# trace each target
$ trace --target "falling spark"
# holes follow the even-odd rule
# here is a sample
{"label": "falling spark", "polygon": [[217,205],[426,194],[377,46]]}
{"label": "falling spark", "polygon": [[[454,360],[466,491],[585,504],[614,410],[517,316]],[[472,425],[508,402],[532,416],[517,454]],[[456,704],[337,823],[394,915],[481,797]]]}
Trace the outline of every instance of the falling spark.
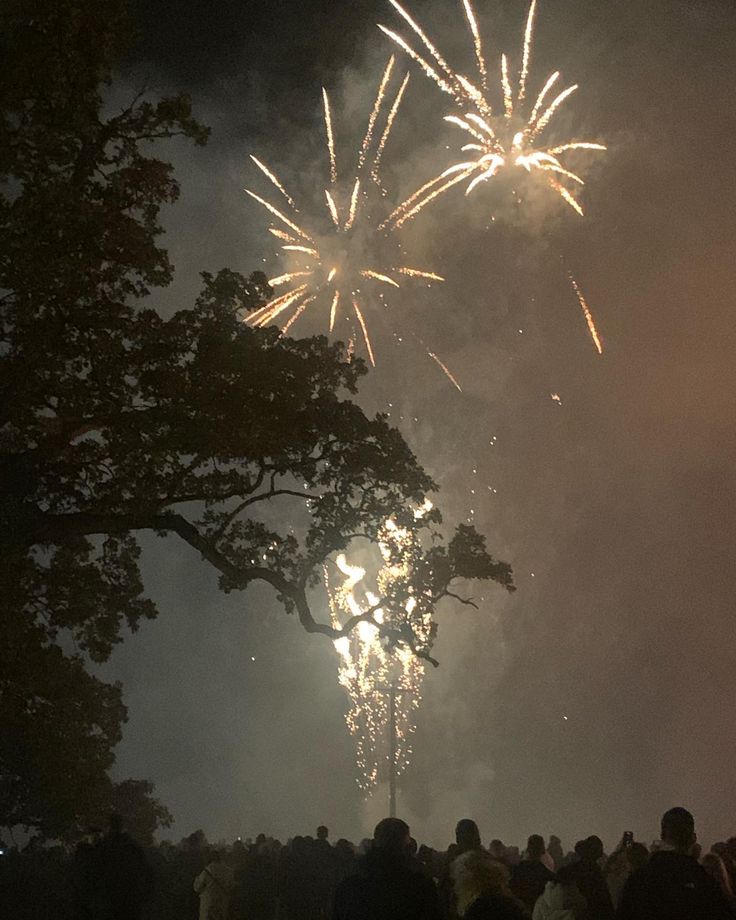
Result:
{"label": "falling spark", "polygon": [[417,62],[427,75],[437,82],[441,89],[449,94],[454,94],[451,86],[441,78],[426,60],[419,55],[396,33],[388,29],[383,26],[379,25],[380,29],[406,52],[411,58]]}
{"label": "falling spark", "polygon": [[[423,208],[454,185],[459,183],[469,176],[472,170],[463,170],[443,184],[439,184],[446,178],[447,170],[429,182],[410,198],[400,205],[387,219],[382,226],[392,226],[396,229],[400,228],[403,224],[414,217]],[[420,192],[427,193],[422,199]]]}
{"label": "falling spark", "polygon": [[293,200],[277,177],[259,160],[254,156],[250,154],[250,158],[255,165],[263,172],[272,183],[281,193],[293,209],[296,210],[296,206]]}
{"label": "falling spark", "polygon": [[304,271],[299,272],[291,272],[269,279],[269,283],[271,287],[276,287],[289,282],[298,277],[308,276],[311,273]]}
{"label": "falling spark", "polygon": [[377,280],[389,285],[399,288],[400,286],[398,283],[388,276],[371,270],[362,270],[360,273],[363,277]]}
{"label": "falling spark", "polygon": [[376,150],[371,174],[371,178],[378,183],[379,179],[379,168],[384,149],[391,131],[400,105],[405,91],[411,75],[407,73],[395,98],[391,108],[382,134]]}
{"label": "falling spark", "polygon": [[432,351],[427,351],[429,357],[434,360],[441,369],[452,384],[456,387],[459,392],[463,392],[462,388],[457,380],[441,359]]}
{"label": "falling spark", "polygon": [[339,303],[340,295],[340,290],[334,292],[334,294],[331,306],[330,313],[329,332],[332,333],[333,332],[337,309]]}
{"label": "falling spark", "polygon": [[360,183],[359,179],[356,179],[351,198],[348,219],[345,226],[345,230],[349,231],[352,227],[354,223],[357,211],[358,203],[358,196],[360,187]]}
{"label": "falling spark", "polygon": [[482,42],[476,18],[470,0],[463,0],[464,9],[473,38],[476,58],[483,88],[487,90],[487,70],[482,48]]}
{"label": "falling spark", "polygon": [[[392,586],[410,576],[412,555],[417,539],[415,532],[388,519],[379,532],[381,563],[375,577],[374,591],[368,586],[366,568],[350,562],[343,553],[334,560],[340,583],[332,583],[329,570],[324,569],[333,626],[340,628],[348,618],[373,611],[372,616],[360,622],[350,635],[335,639],[334,644],[338,658],[338,681],[345,690],[350,704],[346,716],[346,724],[356,743],[357,779],[359,786],[367,791],[378,782],[389,726],[389,709],[387,692],[392,686],[396,691],[396,769],[403,773],[412,758],[411,735],[415,728],[415,717],[420,705],[425,664],[406,646],[388,647],[381,634],[381,627],[398,627],[408,620],[419,642],[428,643],[432,632],[431,615],[411,596],[401,610],[394,612],[380,604],[381,598],[389,596]],[[423,517],[433,507],[429,501],[414,511],[415,519]]]}
{"label": "falling spark", "polygon": [[278,238],[290,242],[298,242],[297,238],[294,237],[282,230],[277,228],[269,228],[269,232]]}
{"label": "falling spark", "polygon": [[508,58],[504,53],[501,58],[502,80],[502,87],[503,91],[505,116],[509,119],[513,113],[513,92],[508,71]]}
{"label": "falling spark", "polygon": [[339,228],[340,224],[338,212],[337,207],[333,198],[329,190],[325,190],[325,194],[328,206],[334,225]]}
{"label": "falling spark", "polygon": [[440,282],[445,280],[443,277],[437,274],[423,271],[406,267],[398,269],[399,273],[412,277],[418,277],[430,280],[440,281]]}
{"label": "falling spark", "polygon": [[299,236],[308,241],[314,242],[308,234],[276,208],[268,202],[256,194],[245,188],[246,193],[256,200],[271,213],[291,229]]}
{"label": "falling spark", "polygon": [[[360,178],[366,171],[378,183],[378,162],[389,138],[408,79],[406,74],[394,99],[381,134],[377,130],[395,65],[393,56],[384,70],[362,142],[358,151],[357,164],[348,201],[340,195],[332,116],[328,93],[324,88],[322,94],[331,186],[324,190],[326,206],[332,225],[332,233],[320,235],[306,230],[296,216],[296,204],[279,178],[263,162],[251,156],[254,163],[288,202],[295,215],[289,216],[253,191],[245,191],[286,228],[270,227],[271,233],[284,243],[280,249],[299,262],[292,269],[271,279],[272,287],[296,283],[292,289],[272,300],[246,317],[247,324],[262,327],[281,319],[289,308],[293,311],[282,325],[282,332],[286,333],[311,305],[329,304],[329,331],[333,333],[342,303],[352,305],[352,315],[346,314],[346,320],[357,322],[369,361],[375,366],[375,354],[364,312],[365,304],[358,300],[360,280],[400,288],[399,277],[420,278],[430,281],[443,281],[442,277],[435,273],[403,265],[389,268],[364,265],[362,248],[366,237],[388,239],[390,231],[382,224],[376,227],[368,213],[367,198]],[[354,347],[355,334],[351,332],[349,355]],[[355,242],[357,228],[360,228],[359,241]],[[377,148],[373,142],[379,136]]]}
{"label": "falling spark", "polygon": [[412,29],[419,37],[444,73],[451,79],[456,76],[447,63],[418,24],[412,18],[408,12],[395,0],[389,0],[394,9],[402,16]]}
{"label": "falling spark", "polygon": [[367,329],[366,323],[357,301],[353,298],[352,302],[353,308],[360,325],[365,345],[372,365],[376,364],[371,342]]}
{"label": "falling spark", "polygon": [[310,303],[314,301],[315,297],[311,297],[307,298],[301,302],[298,308],[283,327],[282,332],[285,335],[293,324],[301,315]]}
{"label": "falling spark", "polygon": [[528,75],[531,53],[533,34],[533,26],[537,0],[531,0],[526,26],[524,38],[522,65],[519,82],[518,102],[524,101],[526,90],[526,84]]}
{"label": "falling spark", "polygon": [[595,324],[592,314],[585,298],[577,282],[571,272],[567,272],[572,286],[576,294],[587,324],[593,342],[599,354],[603,355],[603,345]]}
{"label": "falling spark", "polygon": [[330,108],[329,99],[326,89],[322,88],[324,111],[324,116],[330,166],[330,178],[333,185],[337,183],[337,168],[335,147]]}
{"label": "falling spark", "polygon": [[358,163],[358,170],[362,169],[372,139],[376,121],[383,103],[388,85],[395,62],[395,58],[393,54],[388,63],[383,75],[369,120],[367,130],[361,148]]}
{"label": "falling spark", "polygon": [[[521,64],[515,93],[511,81],[508,56],[501,56],[501,94],[503,102],[503,116],[494,116],[494,104],[487,91],[487,72],[477,20],[470,0],[463,0],[463,7],[473,42],[478,76],[477,83],[452,69],[420,26],[396,0],[390,0],[393,7],[408,24],[428,53],[429,61],[423,57],[401,36],[383,26],[378,26],[396,44],[405,51],[444,92],[452,96],[460,111],[446,116],[446,120],[470,135],[475,143],[462,147],[463,151],[473,150],[478,154],[474,159],[456,164],[416,192],[396,208],[385,223],[390,227],[398,227],[415,216],[428,204],[462,180],[470,179],[465,194],[470,194],[481,182],[491,179],[506,167],[516,167],[540,174],[553,191],[582,217],[583,209],[573,193],[560,181],[561,177],[582,186],[584,182],[559,159],[560,155],[575,150],[602,151],[606,149],[602,144],[576,140],[556,146],[538,146],[539,139],[549,126],[560,107],[579,88],[575,84],[561,91],[545,109],[545,102],[560,73],[555,71],[547,80],[530,110],[526,110],[527,89],[532,57],[537,0],[531,0],[525,25]],[[453,179],[442,184],[440,180],[453,173]]]}

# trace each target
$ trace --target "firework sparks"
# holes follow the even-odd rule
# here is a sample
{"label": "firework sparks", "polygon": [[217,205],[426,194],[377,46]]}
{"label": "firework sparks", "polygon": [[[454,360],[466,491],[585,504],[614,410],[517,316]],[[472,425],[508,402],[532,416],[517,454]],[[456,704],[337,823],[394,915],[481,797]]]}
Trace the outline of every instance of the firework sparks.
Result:
{"label": "firework sparks", "polygon": [[428,350],[427,353],[432,360],[438,365],[448,379],[459,392],[462,392],[462,388],[458,381],[449,369],[439,357],[433,352]]}
{"label": "firework sparks", "polygon": [[590,335],[598,354],[603,354],[603,344],[590,309],[588,304],[577,282],[572,273],[568,271],[568,276],[579,303],[587,324]]}
{"label": "firework sparks", "polygon": [[490,180],[506,167],[516,167],[542,175],[548,186],[582,217],[583,211],[579,201],[562,180],[583,186],[584,180],[560,160],[560,155],[574,150],[603,151],[605,146],[596,142],[574,140],[558,146],[544,146],[541,137],[563,103],[578,89],[577,85],[568,86],[547,105],[545,101],[560,75],[557,71],[549,77],[529,111],[526,101],[533,46],[534,24],[537,0],[531,0],[524,32],[522,59],[516,90],[512,84],[507,56],[502,54],[500,71],[501,97],[503,101],[503,115],[494,116],[494,104],[488,92],[488,74],[477,20],[470,0],[461,0],[473,42],[477,74],[476,83],[452,69],[420,26],[396,0],[389,1],[420,40],[428,55],[427,59],[418,54],[404,38],[383,26],[378,26],[391,40],[404,50],[443,91],[452,96],[460,111],[446,116],[446,120],[469,135],[471,142],[461,148],[464,153],[472,152],[472,156],[451,166],[396,208],[386,222],[387,226],[398,227],[415,216],[427,205],[457,183],[469,178],[466,195],[471,193],[480,183]]}
{"label": "firework sparks", "polygon": [[[342,578],[340,584],[330,585],[329,571],[325,570],[333,626],[340,628],[347,618],[373,610],[372,616],[360,622],[350,635],[334,641],[338,657],[338,681],[347,693],[350,705],[346,717],[347,726],[355,741],[359,785],[366,791],[378,782],[381,754],[389,727],[389,711],[386,691],[391,686],[397,693],[395,768],[399,774],[407,768],[412,753],[411,738],[415,725],[415,716],[421,701],[421,691],[425,670],[424,662],[405,646],[388,648],[381,635],[381,627],[393,625],[390,612],[380,606],[380,597],[385,596],[397,580],[406,578],[410,571],[410,558],[417,536],[392,520],[386,520],[379,536],[382,563],[375,580],[375,591],[371,591],[366,582],[366,568],[350,563],[343,553],[334,562]],[[412,597],[404,604],[404,612],[411,621],[414,632],[421,639],[428,639],[432,628],[430,615],[417,613],[417,605]],[[432,507],[429,501],[415,511],[415,518],[422,518]]]}
{"label": "firework sparks", "polygon": [[281,249],[295,265],[291,270],[270,279],[272,287],[294,284],[290,290],[276,297],[245,319],[251,326],[262,327],[279,320],[285,334],[309,307],[318,308],[324,306],[329,315],[328,328],[333,333],[341,308],[348,310],[344,317],[352,324],[349,340],[353,344],[358,329],[370,362],[375,365],[375,354],[366,320],[365,305],[366,296],[361,285],[400,288],[402,278],[442,281],[442,277],[436,273],[404,265],[365,265],[372,240],[386,248],[390,233],[385,224],[375,226],[369,213],[366,183],[360,181],[366,173],[379,185],[378,168],[408,82],[408,74],[404,77],[391,105],[384,125],[379,134],[379,125],[395,65],[395,58],[391,57],[384,71],[357,157],[357,162],[348,194],[341,196],[332,114],[327,91],[323,89],[324,120],[329,166],[330,186],[323,192],[332,230],[327,234],[305,229],[294,200],[278,176],[256,157],[251,157],[254,163],[287,202],[289,209],[286,213],[253,191],[246,190],[279,224],[269,230],[282,243]]}

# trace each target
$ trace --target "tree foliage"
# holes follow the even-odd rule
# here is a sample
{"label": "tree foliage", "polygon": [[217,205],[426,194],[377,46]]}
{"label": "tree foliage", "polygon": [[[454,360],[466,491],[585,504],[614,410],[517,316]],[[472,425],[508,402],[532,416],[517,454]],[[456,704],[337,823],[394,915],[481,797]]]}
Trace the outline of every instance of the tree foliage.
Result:
{"label": "tree foliage", "polygon": [[[165,320],[140,299],[172,277],[167,254],[158,244],[160,208],[178,196],[170,165],[151,155],[150,141],[182,134],[200,144],[207,138],[184,96],[152,102],[140,95],[121,111],[106,118],[101,94],[126,26],[119,0],[11,0],[0,13],[7,79],[0,88],[0,515],[1,588],[10,619],[9,641],[0,654],[0,691],[5,731],[0,746],[0,823],[27,823],[53,833],[115,798],[107,775],[125,714],[119,687],[107,686],[89,673],[86,662],[106,660],[123,631],[156,614],[140,579],[138,534],[147,531],[184,541],[218,572],[226,592],[265,580],[307,631],[333,638],[348,634],[363,618],[375,622],[389,643],[406,643],[429,661],[434,634],[414,631],[410,608],[429,615],[459,580],[489,578],[512,590],[510,568],[488,556],[482,537],[466,526],[443,542],[438,510],[419,518],[413,511],[435,487],[397,431],[381,416],[370,418],[351,400],[365,366],[322,338],[285,340],[274,330],[251,330],[241,319],[271,293],[264,275],[203,274],[203,289],[195,305]],[[358,540],[376,544],[389,517],[412,533],[411,567],[379,599],[389,615],[378,623],[375,604],[341,626],[319,618],[313,602],[326,562]],[[151,790],[139,785],[125,788],[140,802]],[[153,803],[148,818],[167,820]]]}

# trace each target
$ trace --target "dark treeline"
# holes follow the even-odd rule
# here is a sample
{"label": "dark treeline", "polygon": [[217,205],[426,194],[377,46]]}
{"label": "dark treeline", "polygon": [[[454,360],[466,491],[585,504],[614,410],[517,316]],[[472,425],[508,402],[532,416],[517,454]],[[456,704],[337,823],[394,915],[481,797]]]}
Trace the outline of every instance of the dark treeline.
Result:
{"label": "dark treeline", "polygon": [[588,836],[565,853],[560,838],[531,835],[523,850],[494,839],[484,846],[476,822],[462,818],[455,830],[455,840],[444,851],[417,844],[403,820],[386,819],[377,826],[374,837],[355,844],[343,838],[331,844],[327,827],[319,827],[315,836],[295,836],[286,843],[260,833],[255,840],[211,844],[201,829],[174,844],[167,841],[143,849],[128,835],[115,815],[106,834],[94,827],[76,846],[45,846],[34,840],[24,847],[4,848],[0,864],[0,899],[6,916],[21,920],[278,920],[392,920],[393,916],[431,920],[525,920],[625,920],[691,917],[706,920],[736,917],[736,837],[714,844],[707,853],[696,841],[692,817],[681,808],[664,815],[661,837],[646,846],[627,833],[609,856],[598,836]]}

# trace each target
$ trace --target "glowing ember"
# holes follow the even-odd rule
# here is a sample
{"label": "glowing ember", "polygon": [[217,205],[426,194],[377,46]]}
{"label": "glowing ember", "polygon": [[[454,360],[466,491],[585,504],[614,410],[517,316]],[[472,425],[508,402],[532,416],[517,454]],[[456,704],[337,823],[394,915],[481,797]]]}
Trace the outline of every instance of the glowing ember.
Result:
{"label": "glowing ember", "polygon": [[603,344],[587,302],[577,282],[571,273],[568,272],[569,279],[576,294],[588,327],[590,335],[599,354],[603,354]]}

